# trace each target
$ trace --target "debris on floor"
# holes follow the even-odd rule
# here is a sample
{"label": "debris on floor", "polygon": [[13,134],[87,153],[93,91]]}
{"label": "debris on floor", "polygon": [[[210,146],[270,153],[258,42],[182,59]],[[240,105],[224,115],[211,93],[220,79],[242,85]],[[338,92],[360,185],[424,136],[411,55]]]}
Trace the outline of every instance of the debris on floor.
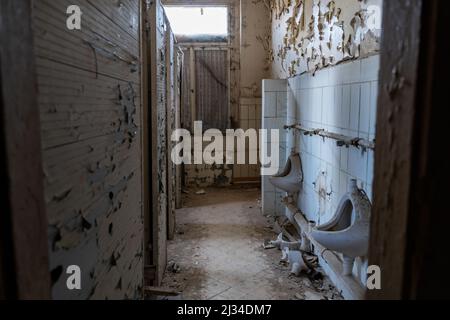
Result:
{"label": "debris on floor", "polygon": [[275,249],[277,248],[274,244],[273,245],[271,240],[265,240],[263,244],[263,248],[266,250]]}
{"label": "debris on floor", "polygon": [[341,296],[327,276],[319,277],[324,273],[315,261],[316,257],[307,253],[301,253],[310,271],[300,273],[298,277],[290,274],[291,268],[287,265],[280,265],[280,251],[273,249],[269,239],[274,239],[279,234],[274,232],[273,219],[263,216],[256,202],[260,191],[253,188],[242,193],[243,187],[238,188],[206,188],[208,197],[194,197],[184,196],[185,207],[177,211],[176,217],[179,230],[184,230],[182,234],[178,233],[174,240],[168,242],[168,259],[182,266],[182,269],[175,273],[168,267],[163,280],[162,286],[181,292],[183,299],[194,300],[292,300],[299,299],[296,294],[303,300],[315,298],[341,300]]}
{"label": "debris on floor", "polygon": [[145,288],[144,286],[145,299],[148,300],[182,300],[182,296],[181,292],[178,291],[171,288],[160,287],[146,286]]}
{"label": "debris on floor", "polygon": [[327,298],[320,294],[316,292],[309,289],[306,289],[304,292],[304,300],[327,300]]}
{"label": "debris on floor", "polygon": [[174,261],[170,261],[167,266],[167,270],[173,273],[179,273],[181,271],[181,267]]}
{"label": "debris on floor", "polygon": [[205,195],[206,193],[206,191],[202,189],[202,190],[197,191],[195,194],[198,195]]}

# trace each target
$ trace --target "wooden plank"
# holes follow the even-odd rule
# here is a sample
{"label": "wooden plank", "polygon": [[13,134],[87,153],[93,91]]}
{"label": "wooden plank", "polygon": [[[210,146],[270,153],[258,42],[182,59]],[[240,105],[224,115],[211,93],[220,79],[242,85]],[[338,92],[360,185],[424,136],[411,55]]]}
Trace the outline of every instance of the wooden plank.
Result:
{"label": "wooden plank", "polygon": [[160,1],[158,0],[151,3],[149,13],[150,24],[151,54],[151,96],[152,106],[151,119],[152,141],[151,145],[152,163],[152,185],[153,221],[153,264],[157,265],[156,279],[155,281],[156,285],[160,285],[167,263],[167,212],[166,169],[166,121],[165,117],[166,111],[166,92],[165,88],[166,82],[165,60],[164,21],[163,13]]}
{"label": "wooden plank", "polygon": [[384,3],[385,30],[397,30],[394,34],[386,33],[382,45],[382,90],[379,98],[378,127],[375,178],[375,194],[369,263],[379,265],[382,271],[382,289],[367,292],[369,299],[450,299],[450,281],[444,272],[450,268],[448,252],[448,226],[450,222],[448,211],[448,189],[450,156],[443,143],[448,133],[448,91],[447,76],[450,71],[448,61],[449,43],[441,40],[446,36],[450,3],[442,0],[430,1],[416,1],[405,3],[389,1]]}
{"label": "wooden plank", "polygon": [[191,47],[190,50],[189,58],[190,58],[189,62],[190,88],[190,103],[192,123],[191,125],[192,131],[194,128],[194,122],[198,120],[197,118],[196,109],[196,74],[195,69],[196,71],[195,60],[195,53],[193,47]]}
{"label": "wooden plank", "polygon": [[[135,27],[130,28],[123,23],[132,16],[140,29],[140,7],[128,2],[121,10],[113,1],[108,2],[78,1],[83,13],[82,31],[68,31],[65,27],[66,11],[69,1],[57,1],[37,0],[34,4],[34,25],[36,32],[34,40],[37,53],[37,66],[44,167],[45,175],[45,195],[49,224],[50,268],[53,276],[52,297],[60,299],[142,299],[144,279],[143,240],[144,232],[142,194],[142,137],[140,59],[139,33]],[[64,276],[54,276],[70,264],[78,264],[82,270],[82,291],[67,291]]]}
{"label": "wooden plank", "polygon": [[381,48],[381,61],[380,86],[378,104],[375,164],[374,198],[372,214],[369,260],[369,265],[378,265],[384,271],[382,275],[382,290],[373,290],[368,293],[370,298],[395,299],[403,298],[404,278],[405,252],[407,244],[408,215],[411,209],[412,162],[413,156],[414,119],[416,112],[416,105],[415,101],[418,82],[418,66],[420,47],[420,35],[422,15],[422,0],[413,0],[408,2],[396,1],[384,1],[383,18],[383,30],[395,30],[395,32],[385,32]]}
{"label": "wooden plank", "polygon": [[[48,0],[37,0],[34,5],[34,22],[36,55],[41,58],[59,62],[97,74],[102,74],[132,82],[139,83],[139,47],[136,38],[138,34],[133,38],[113,21],[85,0],[78,1],[83,13],[81,30],[74,31],[66,29],[66,8],[73,3],[67,0],[54,1]],[[135,11],[134,16],[138,18]]]}
{"label": "wooden plank", "polygon": [[160,287],[146,286],[144,289],[147,294],[149,294],[159,296],[178,296],[182,293],[173,289]]}
{"label": "wooden plank", "polygon": [[[183,55],[183,51],[176,46],[177,53],[176,55],[174,72],[175,72],[174,78],[175,80],[175,127],[180,130],[181,126],[181,86],[183,59],[184,59]],[[176,168],[176,189],[175,193],[176,199],[176,209],[180,209],[182,206],[182,198],[181,194],[182,188],[182,165],[177,165]]]}
{"label": "wooden plank", "polygon": [[[41,106],[43,144],[44,150],[62,145],[90,139],[103,135],[109,135],[118,131],[126,115],[119,99],[120,95],[130,90],[130,83],[103,76],[96,77],[93,73],[61,64],[39,59],[37,70],[39,74],[39,102]],[[140,90],[138,85],[132,85],[135,96],[135,103],[139,106]],[[133,117],[136,126],[140,125],[140,108],[136,108]],[[72,75],[67,80],[67,74]]]}
{"label": "wooden plank", "polygon": [[174,35],[169,27],[166,32],[166,79],[166,96],[167,110],[166,114],[167,124],[167,150],[169,153],[167,157],[167,197],[168,201],[167,206],[167,234],[168,240],[173,240],[175,235],[176,220],[175,211],[175,191],[176,185],[175,181],[176,175],[176,167],[172,161],[170,154],[174,144],[171,140],[172,133],[175,129],[175,83],[174,76],[175,50]]}
{"label": "wooden plank", "polygon": [[31,23],[31,1],[2,0],[0,4],[0,81],[1,85],[0,100],[0,121],[1,125],[0,142],[1,170],[7,190],[7,201],[2,203],[6,209],[1,216],[2,231],[0,264],[2,273],[0,278],[1,296],[12,299],[46,299],[50,297],[50,276],[48,267],[47,222],[44,203],[39,114],[37,99]]}
{"label": "wooden plank", "polygon": [[450,9],[450,2],[439,0],[437,1],[424,1],[422,34],[419,71],[419,76],[416,120],[415,141],[415,149],[413,159],[413,179],[414,183],[408,236],[405,289],[404,299],[450,299],[450,279],[445,276],[437,278],[436,270],[450,270],[450,261],[447,248],[450,217],[448,213],[448,182],[450,178],[450,174],[447,168],[450,161],[450,152],[443,152],[443,143],[448,133],[448,91],[447,76],[450,71],[450,66],[448,62],[448,55],[450,48],[448,41],[441,41],[446,33]]}
{"label": "wooden plank", "polygon": [[[142,113],[141,122],[143,130],[142,133],[142,157],[143,179],[143,196],[144,218],[144,261],[145,265],[150,265],[153,260],[153,233],[152,226],[153,222],[152,215],[151,178],[151,135],[151,76],[150,72],[151,54],[150,50],[151,46],[151,39],[149,36],[147,9],[146,1],[140,1],[141,7],[141,15],[142,35],[141,33],[142,81],[141,91],[142,99]],[[144,285],[151,285],[155,279],[154,275],[151,279],[145,276],[145,269],[144,271]]]}
{"label": "wooden plank", "polygon": [[146,265],[144,269],[144,276],[146,285],[146,287],[148,283],[152,283],[156,278],[156,266],[152,265]]}
{"label": "wooden plank", "polygon": [[[88,0],[88,3],[95,7],[107,17],[114,22],[126,32],[131,36],[137,40],[139,39],[140,29],[139,20],[134,13],[141,9],[139,9],[142,2],[141,0]],[[115,5],[110,5],[112,1]]]}

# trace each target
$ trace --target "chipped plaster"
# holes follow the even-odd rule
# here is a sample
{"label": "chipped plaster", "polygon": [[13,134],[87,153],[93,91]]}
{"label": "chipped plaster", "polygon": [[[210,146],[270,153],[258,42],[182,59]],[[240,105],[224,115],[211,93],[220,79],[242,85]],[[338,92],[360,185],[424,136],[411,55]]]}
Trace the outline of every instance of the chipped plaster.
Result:
{"label": "chipped plaster", "polygon": [[262,0],[271,9],[272,33],[272,50],[269,54],[269,60],[273,60],[272,67],[272,78],[288,78],[306,72],[313,72],[331,65],[337,64],[343,61],[365,57],[378,52],[381,32],[381,20],[382,0]]}

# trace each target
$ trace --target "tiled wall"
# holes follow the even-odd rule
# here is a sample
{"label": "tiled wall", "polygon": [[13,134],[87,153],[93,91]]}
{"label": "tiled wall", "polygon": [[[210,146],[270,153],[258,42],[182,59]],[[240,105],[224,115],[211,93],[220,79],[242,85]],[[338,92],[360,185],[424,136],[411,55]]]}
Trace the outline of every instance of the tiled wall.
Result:
{"label": "tiled wall", "polygon": [[[353,61],[319,71],[314,75],[306,74],[287,80],[287,107],[284,120],[287,124],[300,124],[305,127],[322,129],[356,138],[375,139],[375,132],[378,85],[379,55],[364,59]],[[319,224],[327,223],[334,214],[341,199],[348,191],[348,183],[350,179],[357,179],[359,187],[363,189],[372,201],[372,188],[374,161],[374,151],[353,148],[338,147],[335,140],[307,136],[296,132],[287,133],[286,152],[294,147],[301,155],[304,174],[304,184],[298,200],[299,209],[311,220]],[[278,128],[282,128],[282,118],[275,118],[274,96],[281,101],[282,87],[274,94],[268,90],[264,93],[266,102],[264,106],[265,116],[272,116],[276,119]],[[263,189],[263,203],[271,204],[273,200],[272,190],[266,178],[264,178]],[[365,283],[365,261],[357,261],[355,274]],[[273,209],[268,205],[265,209],[264,214]],[[325,194],[324,198],[319,194]]]}
{"label": "tiled wall", "polygon": [[[296,117],[294,122],[309,128],[319,128],[348,136],[374,140],[375,136],[376,110],[377,106],[379,55],[365,59],[350,62],[328,69],[317,72],[315,76],[307,74],[293,78],[288,81],[289,114]],[[334,213],[338,204],[342,197],[347,191],[347,187],[349,179],[358,179],[358,184],[371,198],[373,174],[373,151],[354,148],[338,147],[334,140],[296,134],[295,144],[296,150],[301,153],[304,175],[303,192],[300,196],[299,202],[300,208],[307,216],[311,220],[321,223],[327,222]],[[329,195],[320,208],[317,191],[320,180],[324,181],[323,185]]]}
{"label": "tiled wall", "polygon": [[[280,156],[279,161],[280,164],[279,169],[285,166],[286,160],[286,154],[291,152],[286,149],[287,142],[286,132],[283,128],[286,123],[287,117],[287,96],[288,84],[287,80],[263,80],[263,101],[262,128],[267,130],[276,129],[280,130],[280,145],[279,152]],[[285,214],[285,209],[281,202],[282,198],[285,196],[283,192],[275,188],[269,181],[269,176],[262,176],[262,209],[264,215],[277,216],[281,216]],[[271,151],[270,140],[270,132],[267,141],[268,147],[265,149]]]}
{"label": "tiled wall", "polygon": [[[240,110],[239,115],[240,119],[239,123],[239,127],[245,131],[249,129],[255,129],[259,131],[261,127],[261,118],[262,114],[261,107],[261,98],[242,98],[240,104]],[[253,165],[247,164],[245,165],[234,165],[233,174],[234,180],[237,181],[246,182],[259,181],[260,175],[260,167],[257,163]],[[259,156],[259,150],[258,145],[250,145],[247,141],[246,146],[246,154],[248,159],[249,150],[257,151]]]}

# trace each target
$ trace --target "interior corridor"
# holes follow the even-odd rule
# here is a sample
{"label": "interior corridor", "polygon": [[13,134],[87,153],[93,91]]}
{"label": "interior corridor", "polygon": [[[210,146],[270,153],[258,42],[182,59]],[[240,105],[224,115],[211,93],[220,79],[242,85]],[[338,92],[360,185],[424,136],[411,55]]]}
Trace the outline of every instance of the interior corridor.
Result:
{"label": "interior corridor", "polygon": [[192,300],[313,300],[336,300],[341,298],[327,277],[315,280],[305,274],[298,278],[290,274],[290,270],[286,264],[280,263],[281,252],[273,247],[264,247],[264,243],[277,237],[269,220],[260,213],[260,190],[251,186],[243,187],[236,186],[231,188],[210,188],[198,195],[193,189],[184,194],[185,208],[177,210],[177,237],[168,244],[168,267],[162,285],[180,292],[183,299]]}
{"label": "interior corridor", "polygon": [[402,299],[450,296],[445,277],[436,278],[437,270],[449,270],[447,229],[450,223],[447,199],[450,160],[440,140],[448,136],[448,81],[441,79],[449,74],[447,30],[450,1],[319,0],[0,0],[0,180],[7,191],[0,193],[3,208],[0,217],[0,299],[111,300],[213,300],[327,300]]}

